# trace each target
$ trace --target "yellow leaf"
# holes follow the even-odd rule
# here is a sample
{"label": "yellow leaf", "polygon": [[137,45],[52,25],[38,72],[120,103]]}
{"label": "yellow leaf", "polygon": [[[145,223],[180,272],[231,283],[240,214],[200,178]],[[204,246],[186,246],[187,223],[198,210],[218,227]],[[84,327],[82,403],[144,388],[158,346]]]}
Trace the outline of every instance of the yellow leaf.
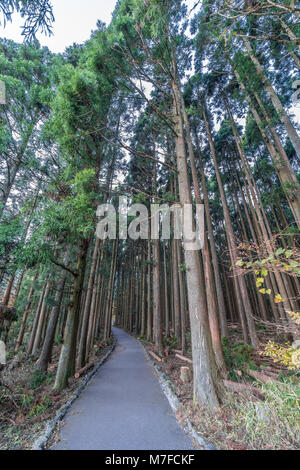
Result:
{"label": "yellow leaf", "polygon": [[280,294],[276,294],[275,299],[274,297],[274,302],[277,303],[285,302],[284,301],[284,300]]}

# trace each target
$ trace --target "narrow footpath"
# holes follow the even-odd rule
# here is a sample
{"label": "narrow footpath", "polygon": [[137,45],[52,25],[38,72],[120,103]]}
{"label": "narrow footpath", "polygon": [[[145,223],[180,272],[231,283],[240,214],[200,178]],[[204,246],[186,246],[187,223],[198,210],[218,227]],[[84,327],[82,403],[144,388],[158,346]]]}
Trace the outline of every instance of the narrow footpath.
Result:
{"label": "narrow footpath", "polygon": [[128,334],[117,328],[113,328],[113,333],[118,342],[114,352],[93,378],[81,395],[74,403],[65,417],[60,433],[61,440],[54,446],[53,450],[189,450],[193,449],[192,438],[180,427],[152,369],[150,364],[145,357],[140,344]]}

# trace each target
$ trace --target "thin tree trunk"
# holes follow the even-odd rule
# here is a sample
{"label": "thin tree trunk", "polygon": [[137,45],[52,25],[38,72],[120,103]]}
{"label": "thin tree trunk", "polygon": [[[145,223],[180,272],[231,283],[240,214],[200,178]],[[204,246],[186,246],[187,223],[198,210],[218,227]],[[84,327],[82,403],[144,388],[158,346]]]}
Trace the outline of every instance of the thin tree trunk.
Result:
{"label": "thin tree trunk", "polygon": [[148,257],[147,288],[147,339],[149,342],[152,338],[152,314],[151,295],[151,257],[152,259],[151,252],[151,243],[149,238],[148,243]]}
{"label": "thin tree trunk", "polygon": [[35,339],[36,332],[39,321],[39,319],[40,313],[44,298],[47,282],[46,282],[43,287],[42,291],[40,295],[39,302],[37,307],[35,316],[34,321],[32,327],[30,339],[27,349],[27,354],[30,355],[32,354],[32,350]]}
{"label": "thin tree trunk", "polygon": [[[55,304],[52,308],[43,344],[42,349],[39,360],[38,367],[40,371],[45,372],[47,371],[49,362],[51,361],[52,350],[54,342],[56,329],[61,307],[62,300],[67,276],[67,274],[64,270],[61,275],[59,282],[57,286],[55,298]],[[68,265],[68,257],[69,255],[68,250],[63,261],[64,265]]]}
{"label": "thin tree trunk", "polygon": [[23,342],[24,335],[26,327],[27,319],[30,312],[31,302],[32,302],[32,298],[34,291],[34,284],[38,276],[38,272],[36,272],[29,291],[27,299],[27,303],[25,307],[21,325],[17,339],[15,348],[15,352],[19,352],[18,351]]}
{"label": "thin tree trunk", "polygon": [[86,347],[87,335],[91,306],[92,296],[96,271],[97,262],[99,254],[100,238],[97,237],[95,243],[91,266],[89,279],[85,301],[84,308],[79,346],[77,362],[78,369],[83,368],[86,362]]}
{"label": "thin tree trunk", "polygon": [[170,324],[169,301],[168,288],[167,267],[167,261],[166,246],[167,245],[163,244],[163,248],[164,260],[163,259],[164,265],[164,295],[165,315],[165,335],[167,339],[170,335],[170,330],[169,332]]}
{"label": "thin tree trunk", "polygon": [[259,76],[261,77],[264,84],[274,106],[282,122],[286,129],[288,135],[300,159],[300,139],[294,127],[274,89],[256,56],[255,55],[251,46],[247,38],[243,36],[242,38],[246,48]]}
{"label": "thin tree trunk", "polygon": [[46,302],[50,289],[51,285],[50,281],[48,281],[46,287],[46,288],[40,313],[39,317],[39,321],[38,323],[36,332],[32,351],[32,355],[36,354],[40,346],[42,334],[42,330],[44,325],[46,314],[46,310],[47,306]]}

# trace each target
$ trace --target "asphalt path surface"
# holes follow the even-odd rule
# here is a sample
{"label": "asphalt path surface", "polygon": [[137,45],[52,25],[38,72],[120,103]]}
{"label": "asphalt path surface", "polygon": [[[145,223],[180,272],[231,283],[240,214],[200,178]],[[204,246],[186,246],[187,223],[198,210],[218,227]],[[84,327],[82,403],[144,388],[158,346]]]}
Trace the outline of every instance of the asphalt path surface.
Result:
{"label": "asphalt path surface", "polygon": [[118,328],[113,328],[113,333],[117,340],[116,348],[107,361],[100,368],[77,400],[73,403],[64,420],[60,433],[60,441],[52,448],[56,450],[193,450],[192,438],[180,427],[152,369],[151,365],[146,358],[140,345],[134,338]]}

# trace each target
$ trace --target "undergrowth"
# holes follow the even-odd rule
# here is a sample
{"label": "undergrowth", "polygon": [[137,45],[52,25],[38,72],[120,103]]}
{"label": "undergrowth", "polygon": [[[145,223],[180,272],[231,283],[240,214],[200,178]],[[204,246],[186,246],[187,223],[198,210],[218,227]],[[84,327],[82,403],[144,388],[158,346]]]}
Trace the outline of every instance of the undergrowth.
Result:
{"label": "undergrowth", "polygon": [[214,445],[217,449],[252,450],[285,449],[294,450],[300,448],[300,391],[299,374],[286,370],[278,371],[278,380],[266,384],[259,382],[245,373],[246,369],[259,370],[258,363],[263,365],[259,359],[257,363],[257,357],[252,347],[241,342],[226,338],[222,339],[225,360],[229,373],[229,379],[238,382],[247,382],[258,389],[265,398],[260,400],[252,394],[250,390],[242,394],[227,391],[222,405],[219,411],[213,412],[206,408],[190,405],[187,412],[191,420],[201,435]]}
{"label": "undergrowth", "polygon": [[275,383],[263,384],[259,385],[260,389],[265,393],[265,398],[264,402],[258,402],[251,400],[242,400],[235,405],[231,405],[233,411],[232,420],[232,424],[242,430],[243,430],[245,442],[247,442],[250,449],[299,449],[300,445],[300,410],[299,406],[300,394],[300,384],[291,384],[288,380],[279,384]]}

